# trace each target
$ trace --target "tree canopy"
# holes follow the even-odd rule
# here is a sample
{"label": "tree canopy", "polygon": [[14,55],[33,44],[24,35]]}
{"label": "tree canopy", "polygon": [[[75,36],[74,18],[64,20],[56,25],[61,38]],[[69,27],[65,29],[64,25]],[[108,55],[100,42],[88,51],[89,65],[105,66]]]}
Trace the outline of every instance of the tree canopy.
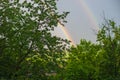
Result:
{"label": "tree canopy", "polygon": [[63,12],[63,14],[59,14],[57,11],[56,2],[56,0],[30,0],[32,1],[24,0],[0,0],[0,79],[19,80],[27,80],[25,79],[32,80],[46,80],[50,78],[50,76],[48,76],[53,74],[51,73],[58,73],[61,69],[61,65],[64,61],[63,62],[63,57],[65,54],[63,51],[67,49],[66,45],[69,44],[69,41],[62,39],[59,37],[53,36],[51,33],[57,25],[59,21],[63,22],[66,20],[64,20],[66,16],[68,13],[67,12]]}
{"label": "tree canopy", "polygon": [[97,37],[97,43],[93,43],[89,41],[83,40],[80,41],[80,45],[79,43],[76,47],[72,47],[70,50],[69,55],[67,62],[67,65],[66,65],[64,73],[65,73],[64,78],[64,80],[119,80],[120,78],[120,26],[117,26],[115,22],[111,20],[106,20],[104,25],[103,23],[101,30],[98,32]]}
{"label": "tree canopy", "polygon": [[66,22],[65,19],[68,13],[69,12],[64,12],[61,14],[57,11],[56,2],[56,0],[0,0],[0,80],[120,80],[120,26],[116,24],[113,20],[105,20],[105,24],[103,24],[101,29],[100,30],[97,35],[97,43],[94,43],[90,41],[88,41],[84,39],[80,40],[80,44],[78,44],[74,46],[69,47],[69,45],[70,41],[61,38],[53,35],[50,31],[54,31],[54,28],[57,27],[58,23],[62,23]]}

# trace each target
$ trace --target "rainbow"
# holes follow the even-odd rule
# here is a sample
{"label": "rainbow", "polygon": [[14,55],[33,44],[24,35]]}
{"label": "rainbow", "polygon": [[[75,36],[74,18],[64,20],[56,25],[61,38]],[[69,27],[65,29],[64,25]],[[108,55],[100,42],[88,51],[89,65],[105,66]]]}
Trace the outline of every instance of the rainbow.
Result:
{"label": "rainbow", "polygon": [[87,5],[84,0],[78,0],[78,1],[83,9],[84,9],[84,11],[88,17],[90,22],[91,24],[92,22],[93,27],[92,25],[92,29],[98,32],[99,30],[98,23],[95,17],[90,9]]}
{"label": "rainbow", "polygon": [[[81,6],[84,10],[84,11],[88,17],[91,24],[93,25],[92,28],[94,31],[98,32],[99,30],[98,24],[96,19],[92,12],[85,2],[84,0],[78,0]],[[58,25],[64,33],[67,39],[71,41],[71,45],[75,45],[74,41],[70,35],[67,29],[66,30],[66,26],[65,28],[61,23],[58,23]]]}
{"label": "rainbow", "polygon": [[73,40],[65,26],[63,25],[59,22],[58,25],[61,29],[65,35],[67,39],[71,41],[70,45],[74,45],[75,46],[74,40]]}

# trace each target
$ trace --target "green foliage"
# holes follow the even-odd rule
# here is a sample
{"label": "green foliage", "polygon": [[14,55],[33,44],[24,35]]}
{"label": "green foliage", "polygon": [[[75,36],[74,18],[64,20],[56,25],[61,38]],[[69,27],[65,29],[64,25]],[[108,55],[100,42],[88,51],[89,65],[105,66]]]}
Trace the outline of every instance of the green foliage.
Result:
{"label": "green foliage", "polygon": [[100,43],[102,49],[104,49],[104,56],[103,56],[106,61],[103,61],[100,65],[100,77],[103,78],[107,79],[108,80],[118,80],[120,79],[119,75],[120,77],[120,26],[116,26],[115,22],[111,20],[106,21],[106,22],[105,26],[104,24],[102,30],[99,31],[98,36],[98,40]]}
{"label": "green foliage", "polygon": [[120,79],[119,75],[120,77],[120,26],[116,26],[115,22],[111,20],[106,20],[105,24],[101,25],[103,26],[101,30],[98,32],[97,37],[98,37],[97,40],[99,42],[95,43],[92,43],[85,40],[81,40],[79,44],[75,47],[72,47],[69,53],[68,62],[65,68],[64,74],[66,74],[62,77],[64,77],[64,80],[118,80]]}
{"label": "green foliage", "polygon": [[70,48],[70,51],[66,52],[64,51],[68,49],[67,43],[69,45],[69,41],[60,38],[52,35],[51,32],[57,26],[58,22],[67,22],[64,20],[68,13],[69,12],[63,12],[63,14],[59,14],[57,11],[56,2],[56,0],[33,0],[29,1],[25,0],[19,1],[21,0],[0,0],[0,79],[3,80],[120,80],[120,26],[116,26],[115,22],[111,20],[106,20],[105,24],[102,25],[102,29],[98,32],[97,37],[97,43],[93,43],[89,41],[83,40],[81,40],[79,44],[76,47],[74,46]]}
{"label": "green foliage", "polygon": [[88,42],[85,40],[81,40],[80,44],[75,47],[72,47],[69,55],[68,64],[67,64],[65,72],[66,72],[65,80],[94,80],[96,76],[97,72],[96,68],[97,70],[96,56],[99,49],[99,46],[91,43],[92,42]]}
{"label": "green foliage", "polygon": [[65,17],[67,16],[67,12],[60,14],[56,11],[57,9],[56,4],[56,0],[31,0],[30,2],[26,0],[21,0],[23,1],[17,0],[0,0],[0,79],[19,80],[47,80],[51,76],[53,72],[55,73],[59,73],[59,72],[62,68],[59,66],[64,62],[63,57],[65,54],[63,51],[67,49],[65,44],[70,42],[68,41],[55,36],[52,36],[51,31],[55,29],[53,28],[56,27],[59,21],[64,21]]}

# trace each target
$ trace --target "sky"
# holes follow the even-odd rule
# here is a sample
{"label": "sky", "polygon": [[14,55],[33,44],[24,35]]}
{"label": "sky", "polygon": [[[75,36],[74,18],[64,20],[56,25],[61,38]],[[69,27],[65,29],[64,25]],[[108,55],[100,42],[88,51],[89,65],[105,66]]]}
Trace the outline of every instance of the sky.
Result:
{"label": "sky", "polygon": [[[71,13],[67,16],[66,20],[68,21],[65,25],[66,30],[64,31],[59,27],[60,28],[55,29],[55,33],[59,36],[64,37],[62,38],[68,37],[72,39],[75,44],[78,44],[80,41],[80,39],[84,39],[89,40],[93,42],[96,42],[96,35],[95,33],[101,28],[100,25],[101,24],[104,22],[104,16],[107,19],[111,19],[115,21],[119,24],[120,24],[120,0],[59,0],[57,3],[58,10],[60,13],[64,11],[70,12]],[[68,36],[67,37],[65,32],[67,29],[67,35],[70,35]]]}

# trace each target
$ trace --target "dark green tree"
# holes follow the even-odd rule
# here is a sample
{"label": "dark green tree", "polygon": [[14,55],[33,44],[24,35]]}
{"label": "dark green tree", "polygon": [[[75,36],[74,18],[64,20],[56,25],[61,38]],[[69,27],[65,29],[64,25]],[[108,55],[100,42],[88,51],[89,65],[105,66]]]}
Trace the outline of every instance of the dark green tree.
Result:
{"label": "dark green tree", "polygon": [[0,0],[0,79],[15,80],[46,80],[50,78],[50,76],[55,76],[59,71],[60,73],[62,63],[64,63],[63,56],[66,54],[62,51],[67,50],[66,45],[70,42],[68,41],[52,35],[51,33],[57,25],[59,21],[64,23],[66,15],[69,13],[65,12],[62,14],[57,13],[56,0],[30,0],[32,1],[26,0]]}

